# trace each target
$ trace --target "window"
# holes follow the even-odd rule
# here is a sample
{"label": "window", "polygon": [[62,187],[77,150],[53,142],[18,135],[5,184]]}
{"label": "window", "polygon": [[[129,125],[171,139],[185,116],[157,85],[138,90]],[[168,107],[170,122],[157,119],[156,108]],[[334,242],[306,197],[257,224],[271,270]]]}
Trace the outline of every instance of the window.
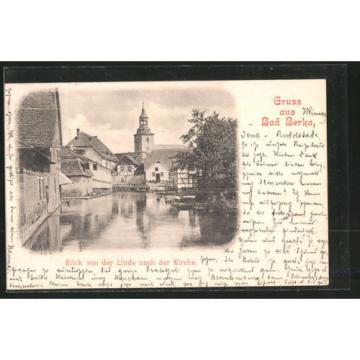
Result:
{"label": "window", "polygon": [[89,163],[85,163],[84,167],[85,169],[89,169]]}
{"label": "window", "polygon": [[97,164],[93,164],[93,170],[95,170],[96,172],[97,168]]}
{"label": "window", "polygon": [[124,166],[121,166],[121,171],[124,171]]}
{"label": "window", "polygon": [[74,152],[80,155],[84,155],[85,154],[85,150],[81,150],[77,149],[78,150],[74,150]]}
{"label": "window", "polygon": [[54,187],[55,193],[57,191],[56,188],[57,188],[56,181],[56,177],[54,177]]}
{"label": "window", "polygon": [[149,137],[148,138],[147,136],[146,141],[149,142]]}
{"label": "window", "polygon": [[155,167],[155,171],[159,171],[159,168],[157,167]]}
{"label": "window", "polygon": [[155,177],[155,172],[154,173],[153,171],[152,176]]}
{"label": "window", "polygon": [[130,171],[132,171],[132,166],[130,164],[128,167],[128,171],[132,172]]}
{"label": "window", "polygon": [[124,183],[124,178],[121,178],[121,182]]}

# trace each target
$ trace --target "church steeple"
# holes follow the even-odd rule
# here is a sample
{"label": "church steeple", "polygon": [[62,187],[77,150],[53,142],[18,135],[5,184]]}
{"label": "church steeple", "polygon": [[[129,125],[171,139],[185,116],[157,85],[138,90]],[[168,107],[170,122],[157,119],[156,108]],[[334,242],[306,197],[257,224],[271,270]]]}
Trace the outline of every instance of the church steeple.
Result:
{"label": "church steeple", "polygon": [[147,117],[147,115],[145,109],[144,100],[142,103],[142,107],[141,116],[143,116]]}
{"label": "church steeple", "polygon": [[139,117],[139,125],[138,134],[140,129],[145,130],[150,130],[148,126],[148,116],[145,109],[144,102],[142,104],[142,108],[141,113]]}
{"label": "church steeple", "polygon": [[145,158],[152,151],[154,139],[154,135],[151,131],[149,127],[149,118],[146,112],[144,103],[143,101],[142,106],[141,113],[139,117],[139,126],[135,135],[134,136],[134,142],[135,152],[142,153],[142,157]]}

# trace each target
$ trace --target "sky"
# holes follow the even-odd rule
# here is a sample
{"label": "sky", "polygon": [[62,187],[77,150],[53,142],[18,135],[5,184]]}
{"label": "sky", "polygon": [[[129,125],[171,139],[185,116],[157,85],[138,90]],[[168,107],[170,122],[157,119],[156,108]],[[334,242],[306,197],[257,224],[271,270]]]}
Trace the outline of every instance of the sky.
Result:
{"label": "sky", "polygon": [[137,83],[133,83],[93,84],[86,86],[85,84],[59,87],[60,103],[63,131],[63,142],[65,146],[75,135],[77,128],[91,135],[97,135],[114,153],[134,151],[133,136],[137,129],[143,100],[149,119],[149,127],[155,135],[154,144],[182,144],[180,137],[191,127],[187,120],[191,117],[192,109],[204,110],[209,113],[216,111],[222,116],[229,116],[235,118],[237,113],[234,99],[230,92],[215,82],[200,83],[192,82],[162,82]]}

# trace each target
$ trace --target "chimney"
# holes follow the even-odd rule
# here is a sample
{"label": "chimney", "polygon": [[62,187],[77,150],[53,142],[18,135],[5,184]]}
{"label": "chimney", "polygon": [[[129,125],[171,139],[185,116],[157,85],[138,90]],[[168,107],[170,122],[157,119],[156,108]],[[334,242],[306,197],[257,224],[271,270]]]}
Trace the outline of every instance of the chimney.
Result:
{"label": "chimney", "polygon": [[75,130],[77,131],[76,140],[78,138],[80,131],[80,129],[78,128]]}

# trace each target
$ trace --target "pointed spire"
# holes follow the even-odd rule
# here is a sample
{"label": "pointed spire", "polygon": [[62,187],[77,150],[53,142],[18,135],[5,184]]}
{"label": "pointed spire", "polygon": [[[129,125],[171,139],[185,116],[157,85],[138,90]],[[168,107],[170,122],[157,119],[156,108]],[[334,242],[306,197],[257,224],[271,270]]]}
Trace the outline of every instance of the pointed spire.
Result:
{"label": "pointed spire", "polygon": [[142,108],[141,115],[139,116],[143,117],[147,117],[146,110],[145,109],[144,100],[142,103]]}

